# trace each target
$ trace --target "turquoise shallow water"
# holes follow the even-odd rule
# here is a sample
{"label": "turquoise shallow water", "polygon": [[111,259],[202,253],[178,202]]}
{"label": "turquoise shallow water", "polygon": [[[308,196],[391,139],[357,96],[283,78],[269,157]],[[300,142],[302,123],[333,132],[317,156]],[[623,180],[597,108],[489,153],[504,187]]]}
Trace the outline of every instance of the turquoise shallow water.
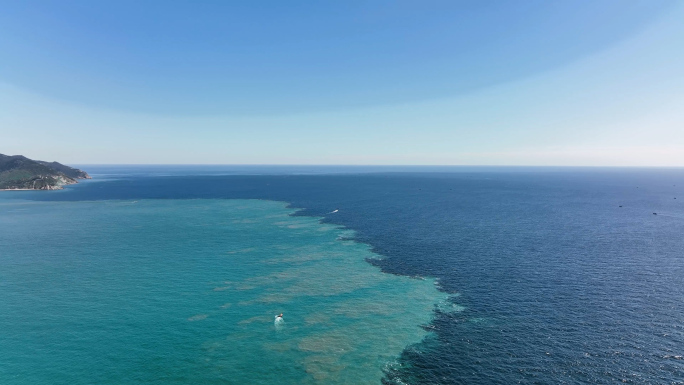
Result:
{"label": "turquoise shallow water", "polygon": [[[383,274],[364,260],[376,257],[367,245],[350,241],[351,231],[321,222],[316,218],[291,215],[294,211],[281,202],[254,200],[157,200],[77,202],[35,202],[0,199],[0,363],[0,384],[121,384],[306,383],[347,384],[379,383],[385,369],[406,347],[427,337],[420,325],[429,324],[435,304],[444,304],[445,296],[435,289],[433,280]],[[274,324],[274,314],[284,312],[284,323]]]}

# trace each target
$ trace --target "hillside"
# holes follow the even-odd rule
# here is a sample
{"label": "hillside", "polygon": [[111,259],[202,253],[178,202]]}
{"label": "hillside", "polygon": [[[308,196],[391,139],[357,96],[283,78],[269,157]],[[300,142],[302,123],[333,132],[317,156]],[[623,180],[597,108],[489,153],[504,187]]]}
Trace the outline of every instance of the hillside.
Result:
{"label": "hillside", "polygon": [[0,190],[15,190],[19,189],[40,190],[49,190],[60,189],[65,185],[77,183],[77,179],[90,179],[89,175],[81,170],[66,166],[57,162],[51,162],[35,161],[20,155],[12,156],[0,154]]}

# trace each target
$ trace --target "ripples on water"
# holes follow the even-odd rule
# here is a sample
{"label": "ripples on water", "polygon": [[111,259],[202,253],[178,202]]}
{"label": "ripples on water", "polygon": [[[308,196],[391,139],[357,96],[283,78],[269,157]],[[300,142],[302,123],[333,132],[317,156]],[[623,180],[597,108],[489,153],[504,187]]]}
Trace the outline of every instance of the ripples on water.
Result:
{"label": "ripples on water", "polygon": [[[293,211],[276,202],[228,200],[153,201],[143,200],[132,206],[130,201],[22,204],[28,211],[21,214],[11,213],[13,205],[3,204],[0,219],[4,278],[1,290],[4,313],[0,323],[5,338],[0,348],[4,369],[0,374],[1,384],[78,383],[245,383],[257,384],[288,383],[364,384],[379,383],[385,366],[395,360],[405,346],[419,342],[426,333],[419,326],[430,322],[431,310],[440,297],[431,280],[416,280],[382,273],[363,259],[375,257],[365,245],[336,239],[348,232],[314,218],[289,216]],[[274,314],[285,313],[283,322],[274,323]]]}
{"label": "ripples on water", "polygon": [[[684,377],[684,220],[684,171],[680,169],[459,169],[430,173],[382,173],[366,175],[194,176],[142,178],[108,182],[105,189],[95,183],[77,186],[64,194],[34,195],[34,199],[81,200],[160,198],[260,198],[291,202],[294,207],[305,208],[296,215],[326,216],[325,221],[355,230],[354,238],[371,245],[384,259],[369,261],[391,274],[438,277],[439,287],[450,294],[449,301],[440,301],[429,329],[433,331],[422,343],[406,348],[397,362],[386,367],[386,383],[492,384],[529,383],[631,383],[678,384]],[[336,233],[341,245],[351,235]],[[184,318],[206,313],[198,309]]]}

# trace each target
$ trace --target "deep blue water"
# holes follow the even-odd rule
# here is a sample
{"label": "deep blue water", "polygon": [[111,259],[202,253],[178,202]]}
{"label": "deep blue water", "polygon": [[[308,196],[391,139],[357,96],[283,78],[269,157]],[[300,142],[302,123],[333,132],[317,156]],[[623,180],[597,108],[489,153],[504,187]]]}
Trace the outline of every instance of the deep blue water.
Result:
{"label": "deep blue water", "polygon": [[[415,170],[357,170],[246,171],[148,168],[133,171],[83,167],[96,178],[57,192],[13,192],[6,196],[42,201],[85,201],[163,199],[263,199],[287,202],[300,210],[294,215],[324,217],[323,221],[354,230],[356,240],[370,245],[384,260],[368,260],[389,274],[434,277],[460,311],[436,311],[429,329],[435,332],[417,345],[407,347],[401,355],[402,364],[386,369],[386,383],[500,384],[523,383],[622,383],[684,384],[684,169],[589,169],[479,168]],[[110,179],[97,181],[98,175]]]}

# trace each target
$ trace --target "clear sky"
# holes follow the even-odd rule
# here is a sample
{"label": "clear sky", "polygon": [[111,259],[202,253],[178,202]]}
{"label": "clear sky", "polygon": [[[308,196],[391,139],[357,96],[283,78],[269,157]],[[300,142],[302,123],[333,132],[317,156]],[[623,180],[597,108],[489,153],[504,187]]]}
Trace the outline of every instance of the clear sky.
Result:
{"label": "clear sky", "polygon": [[684,2],[676,0],[578,0],[320,1],[30,1],[0,0],[0,153],[78,164],[101,163],[243,164],[378,164],[684,166]]}

